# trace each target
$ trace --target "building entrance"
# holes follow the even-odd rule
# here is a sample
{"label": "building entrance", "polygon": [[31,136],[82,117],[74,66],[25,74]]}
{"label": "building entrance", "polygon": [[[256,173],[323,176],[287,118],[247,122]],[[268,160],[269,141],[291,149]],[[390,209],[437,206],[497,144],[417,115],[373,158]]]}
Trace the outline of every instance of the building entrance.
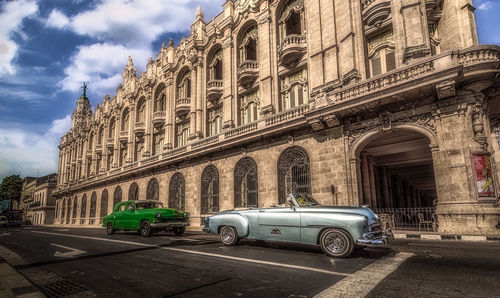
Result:
{"label": "building entrance", "polygon": [[360,202],[367,205],[380,215],[384,222],[396,229],[437,230],[437,218],[434,212],[437,201],[437,196],[432,155],[429,145],[429,138],[419,133],[406,130],[395,130],[379,134],[368,141],[360,153],[360,171],[359,175],[361,184]]}

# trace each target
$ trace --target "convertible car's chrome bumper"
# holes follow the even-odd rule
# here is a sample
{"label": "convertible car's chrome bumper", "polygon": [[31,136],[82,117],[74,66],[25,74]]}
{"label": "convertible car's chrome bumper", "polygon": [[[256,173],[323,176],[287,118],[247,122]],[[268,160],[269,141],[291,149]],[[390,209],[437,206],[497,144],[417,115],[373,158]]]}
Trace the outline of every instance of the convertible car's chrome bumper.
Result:
{"label": "convertible car's chrome bumper", "polygon": [[188,222],[169,222],[165,223],[151,223],[151,225],[150,226],[155,229],[166,229],[182,227],[188,226],[191,224]]}
{"label": "convertible car's chrome bumper", "polygon": [[362,245],[384,245],[390,243],[394,238],[392,231],[390,229],[386,229],[381,231],[382,230],[368,232],[363,234],[362,237],[356,240],[356,243]]}

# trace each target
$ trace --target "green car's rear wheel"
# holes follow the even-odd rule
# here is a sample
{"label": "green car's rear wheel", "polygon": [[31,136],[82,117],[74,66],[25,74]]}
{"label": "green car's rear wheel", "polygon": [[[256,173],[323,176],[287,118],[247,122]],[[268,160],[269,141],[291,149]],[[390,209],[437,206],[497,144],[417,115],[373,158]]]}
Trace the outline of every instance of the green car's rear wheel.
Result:
{"label": "green car's rear wheel", "polygon": [[141,222],[140,230],[140,234],[145,237],[147,237],[151,236],[152,233],[152,229],[150,224],[148,220],[145,220]]}
{"label": "green car's rear wheel", "polygon": [[225,245],[230,246],[236,245],[239,241],[240,240],[238,236],[237,231],[234,227],[229,226],[225,226],[220,229],[220,230],[219,234],[221,242]]}
{"label": "green car's rear wheel", "polygon": [[108,222],[106,227],[106,231],[108,235],[110,235],[114,234],[115,230],[113,227],[112,223],[110,222]]}
{"label": "green car's rear wheel", "polygon": [[331,228],[326,230],[321,234],[320,241],[320,245],[322,249],[327,255],[335,257],[346,257],[350,255],[354,249],[354,242],[350,234],[340,229],[335,229]]}
{"label": "green car's rear wheel", "polygon": [[176,236],[180,236],[184,234],[185,230],[185,227],[177,227],[179,228],[174,228],[173,231]]}

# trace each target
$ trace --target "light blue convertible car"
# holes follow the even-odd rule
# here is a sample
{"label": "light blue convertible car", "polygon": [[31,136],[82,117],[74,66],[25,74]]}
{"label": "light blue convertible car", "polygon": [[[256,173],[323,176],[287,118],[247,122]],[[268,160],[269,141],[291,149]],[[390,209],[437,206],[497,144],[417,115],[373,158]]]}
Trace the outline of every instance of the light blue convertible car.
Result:
{"label": "light blue convertible car", "polygon": [[287,203],[279,206],[274,206],[267,208],[248,208],[223,211],[207,218],[205,222],[204,232],[219,234],[221,242],[226,245],[235,245],[243,238],[291,242],[315,245],[319,244],[324,252],[328,255],[336,257],[346,257],[350,255],[356,246],[375,245],[387,244],[394,238],[390,229],[383,230],[381,226],[377,215],[370,209],[366,207],[348,206],[321,206],[310,194],[292,194],[288,196]]}

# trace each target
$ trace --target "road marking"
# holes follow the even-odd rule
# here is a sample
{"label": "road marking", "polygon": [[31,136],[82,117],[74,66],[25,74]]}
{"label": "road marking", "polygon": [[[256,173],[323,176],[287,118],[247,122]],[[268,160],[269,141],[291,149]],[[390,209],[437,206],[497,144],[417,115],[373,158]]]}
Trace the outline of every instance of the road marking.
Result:
{"label": "road marking", "polygon": [[314,268],[302,266],[279,263],[258,260],[245,258],[235,257],[218,254],[203,252],[192,250],[177,248],[158,246],[160,245],[147,244],[121,240],[100,238],[98,237],[83,236],[68,234],[61,234],[49,232],[37,231],[33,231],[33,233],[37,233],[69,237],[96,240],[119,243],[135,245],[147,247],[155,247],[160,249],[165,250],[180,252],[191,254],[207,256],[217,258],[226,259],[243,262],[266,265],[294,269],[303,270],[339,276],[344,276],[348,277],[352,275],[345,273]]}
{"label": "road marking", "polygon": [[11,234],[7,232],[3,232],[5,233],[0,234],[0,236],[8,236]]}
{"label": "road marking", "polygon": [[57,244],[51,243],[50,244],[50,245],[59,247],[65,249],[70,250],[70,251],[62,253],[63,252],[56,251],[54,254],[55,258],[56,257],[73,258],[78,255],[83,254],[88,252],[81,250],[65,246]]}
{"label": "road marking", "polygon": [[384,279],[401,265],[405,260],[414,255],[413,253],[401,252],[391,257],[386,257],[376,261],[360,270],[357,271],[350,276],[343,279],[314,297],[320,298],[325,297],[364,297],[380,283]]}
{"label": "road marking", "polygon": [[58,231],[65,232],[69,231],[69,229],[54,229],[54,231]]}

